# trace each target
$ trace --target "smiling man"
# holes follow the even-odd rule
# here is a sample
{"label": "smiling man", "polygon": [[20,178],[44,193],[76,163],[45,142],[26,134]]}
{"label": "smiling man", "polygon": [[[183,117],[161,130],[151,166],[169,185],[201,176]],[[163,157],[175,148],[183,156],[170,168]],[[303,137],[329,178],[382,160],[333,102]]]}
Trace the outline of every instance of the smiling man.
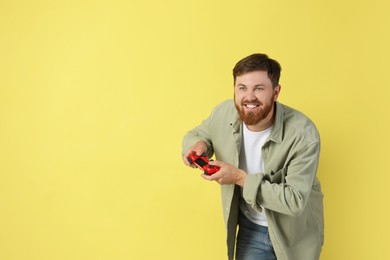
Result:
{"label": "smiling man", "polygon": [[227,234],[228,259],[247,260],[266,260],[270,259],[289,260],[314,260],[319,259],[324,239],[323,224],[323,196],[319,180],[316,175],[319,160],[320,140],[318,132],[312,121],[300,112],[282,104],[277,101],[281,88],[279,81],[281,68],[278,62],[263,54],[253,54],[239,61],[233,69],[234,83],[234,100],[228,100],[218,105],[206,120],[186,134],[183,140],[183,160],[186,165],[192,166],[187,159],[190,153],[207,154],[210,158],[215,154],[217,161],[209,163],[220,167],[219,171],[211,175],[201,175],[206,180],[215,181],[221,185],[223,210]]}
{"label": "smiling man", "polygon": [[251,131],[256,132],[266,129],[273,125],[274,109],[274,102],[276,101],[280,91],[280,85],[273,85],[268,75],[267,71],[252,71],[236,77],[234,89],[235,101],[235,105],[240,117],[240,118]]}

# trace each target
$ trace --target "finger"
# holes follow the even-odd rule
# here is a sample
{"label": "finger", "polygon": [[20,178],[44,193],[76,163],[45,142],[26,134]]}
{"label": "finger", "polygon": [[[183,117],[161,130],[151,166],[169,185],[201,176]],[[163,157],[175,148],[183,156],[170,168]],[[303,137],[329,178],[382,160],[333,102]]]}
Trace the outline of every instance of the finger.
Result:
{"label": "finger", "polygon": [[182,159],[185,165],[192,167],[191,166],[191,165],[188,160],[186,156],[183,156]]}
{"label": "finger", "polygon": [[223,166],[223,162],[216,160],[214,161],[210,161],[209,164],[215,166],[222,167]]}
{"label": "finger", "polygon": [[205,177],[209,180],[217,180],[221,178],[222,176],[220,171],[217,172],[211,175],[206,175]]}
{"label": "finger", "polygon": [[193,150],[192,149],[188,149],[183,155],[184,158],[187,158],[190,154],[190,152],[191,154]]}
{"label": "finger", "polygon": [[184,153],[182,158],[184,162],[187,166],[193,167],[193,164],[188,160],[189,156],[192,152],[193,152],[195,151],[191,148],[189,149]]}
{"label": "finger", "polygon": [[188,158],[184,158],[183,156],[183,160],[186,165],[192,168],[197,168],[197,166],[196,165],[192,163],[192,165],[188,160]]}
{"label": "finger", "polygon": [[214,181],[213,180],[210,175],[202,174],[201,177],[206,180],[210,181]]}
{"label": "finger", "polygon": [[192,167],[192,165],[189,161],[188,159],[189,155],[189,154],[193,151],[189,150],[182,156],[183,163],[184,162],[187,166]]}
{"label": "finger", "polygon": [[194,153],[195,152],[197,156],[200,156],[206,153],[206,150],[201,147],[198,147],[194,149]]}
{"label": "finger", "polygon": [[206,144],[202,141],[198,141],[193,147],[193,151],[195,151],[198,156],[202,155],[202,154],[207,152],[207,148]]}
{"label": "finger", "polygon": [[222,179],[223,178],[215,178],[215,176],[214,175],[216,174],[210,176],[208,175],[202,174],[201,177],[206,180],[211,181],[215,181],[220,184],[223,184]]}

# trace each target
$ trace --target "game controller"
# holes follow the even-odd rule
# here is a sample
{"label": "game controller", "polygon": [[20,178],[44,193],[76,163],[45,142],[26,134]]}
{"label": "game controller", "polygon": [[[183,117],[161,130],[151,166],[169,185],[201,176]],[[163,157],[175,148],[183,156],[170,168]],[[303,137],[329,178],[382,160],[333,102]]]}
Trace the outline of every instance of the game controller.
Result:
{"label": "game controller", "polygon": [[187,158],[190,164],[192,164],[196,165],[199,169],[203,170],[205,175],[211,175],[217,172],[220,168],[221,167],[211,165],[209,164],[209,160],[207,156],[204,154],[203,154],[200,156],[199,156],[194,152],[192,152]]}

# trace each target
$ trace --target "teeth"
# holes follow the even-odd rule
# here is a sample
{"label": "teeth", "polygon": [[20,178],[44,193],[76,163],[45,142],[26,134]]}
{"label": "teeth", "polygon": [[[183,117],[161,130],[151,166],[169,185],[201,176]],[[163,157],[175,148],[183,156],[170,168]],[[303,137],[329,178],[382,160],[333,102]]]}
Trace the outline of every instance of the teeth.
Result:
{"label": "teeth", "polygon": [[247,104],[246,106],[249,108],[253,108],[257,107],[257,105]]}

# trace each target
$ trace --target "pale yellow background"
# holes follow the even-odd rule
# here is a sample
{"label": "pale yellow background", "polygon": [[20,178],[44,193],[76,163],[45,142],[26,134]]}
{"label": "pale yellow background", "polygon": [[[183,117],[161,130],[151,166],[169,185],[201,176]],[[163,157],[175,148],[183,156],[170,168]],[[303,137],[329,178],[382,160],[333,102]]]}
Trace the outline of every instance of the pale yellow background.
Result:
{"label": "pale yellow background", "polygon": [[139,1],[42,1],[0,0],[0,260],[115,260],[130,259],[225,259],[225,239],[218,185],[202,181],[200,172],[186,167],[181,162],[181,140],[186,131],[200,123],[217,103],[232,96],[232,68],[239,59],[255,52],[264,52],[281,62],[283,68],[281,101],[303,111],[316,122],[322,137],[322,152],[319,173],[325,195],[326,240],[321,259],[390,259],[389,238],[389,179],[389,114],[390,4],[386,0],[354,1],[271,1],[181,0]]}

